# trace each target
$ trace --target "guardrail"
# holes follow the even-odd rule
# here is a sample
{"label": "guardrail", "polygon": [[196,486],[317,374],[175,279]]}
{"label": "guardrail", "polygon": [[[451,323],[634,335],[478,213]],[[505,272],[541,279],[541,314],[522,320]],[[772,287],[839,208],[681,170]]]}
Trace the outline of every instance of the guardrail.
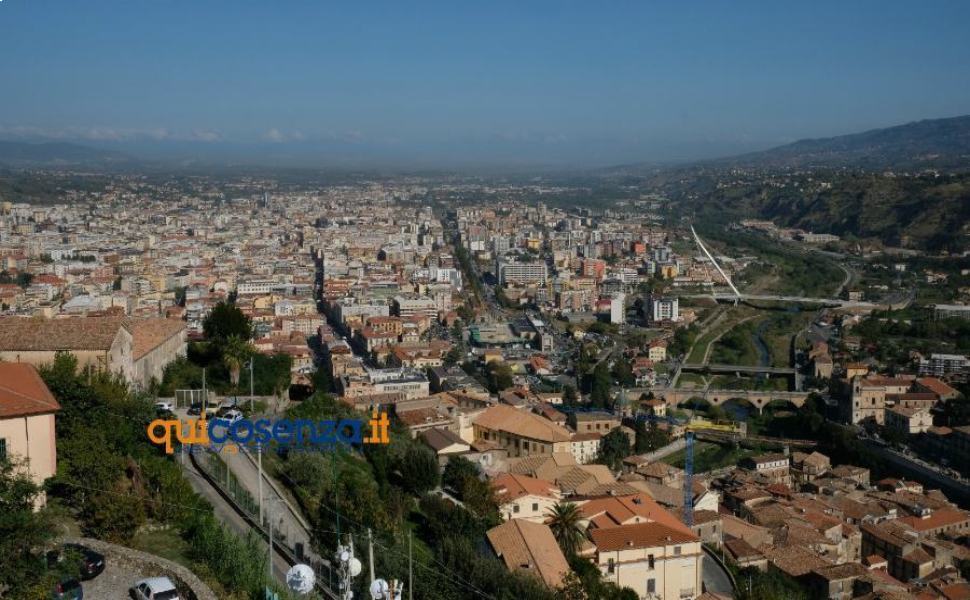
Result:
{"label": "guardrail", "polygon": [[[214,458],[220,463],[225,464],[215,453],[205,450],[206,459],[201,460],[196,456],[197,452],[188,451],[189,459],[192,464],[202,476],[219,494],[244,520],[250,527],[268,541],[269,533],[260,521],[258,515],[258,509],[253,509],[252,497],[237,481],[236,485],[246,494],[240,497],[244,499],[239,501],[222,482],[226,480],[226,473],[222,473],[222,481],[213,476],[213,472],[218,473],[218,467],[210,464],[208,468],[203,464]],[[329,571],[329,564],[323,563],[317,563],[305,556],[299,556],[296,548],[287,544],[285,539],[274,535],[273,540],[273,549],[290,565],[301,564],[309,564],[318,575],[316,583],[317,589],[327,597],[334,600],[338,599],[338,595],[323,583],[323,578],[319,576],[325,566]],[[230,470],[229,481],[231,482],[235,479]],[[244,500],[248,495],[249,501]]]}

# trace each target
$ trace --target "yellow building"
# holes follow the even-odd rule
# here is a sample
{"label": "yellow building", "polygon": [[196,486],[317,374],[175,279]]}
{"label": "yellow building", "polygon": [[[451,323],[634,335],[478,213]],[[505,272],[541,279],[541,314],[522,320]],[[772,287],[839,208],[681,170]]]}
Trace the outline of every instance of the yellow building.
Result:
{"label": "yellow building", "polygon": [[[39,485],[56,472],[55,413],[61,408],[34,367],[28,364],[0,363],[0,460],[7,459],[23,464],[34,481]],[[45,498],[39,500],[39,506],[44,504]]]}

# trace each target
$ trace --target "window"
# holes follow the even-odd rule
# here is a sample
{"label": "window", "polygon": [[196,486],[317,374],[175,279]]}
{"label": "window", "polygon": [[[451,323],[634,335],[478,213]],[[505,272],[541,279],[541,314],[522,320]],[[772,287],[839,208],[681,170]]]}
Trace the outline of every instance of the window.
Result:
{"label": "window", "polygon": [[533,503],[532,506],[532,511],[534,512],[538,512],[539,508],[539,507],[538,503]]}
{"label": "window", "polygon": [[0,438],[0,461],[7,459],[7,447],[5,438]]}
{"label": "window", "polygon": [[648,569],[652,571],[655,567],[655,558],[653,554],[648,555]]}
{"label": "window", "polygon": [[674,549],[674,555],[676,556],[680,556],[681,554],[681,547],[679,546],[675,546]]}
{"label": "window", "polygon": [[608,565],[607,572],[612,575],[615,571],[615,564],[614,559],[610,558],[609,560],[608,558]]}
{"label": "window", "polygon": [[513,512],[515,513],[519,513],[520,509],[520,507],[518,504],[514,504],[516,505],[513,505]]}
{"label": "window", "polygon": [[651,578],[647,580],[647,592],[648,594],[652,594],[656,593],[656,582],[654,578]]}

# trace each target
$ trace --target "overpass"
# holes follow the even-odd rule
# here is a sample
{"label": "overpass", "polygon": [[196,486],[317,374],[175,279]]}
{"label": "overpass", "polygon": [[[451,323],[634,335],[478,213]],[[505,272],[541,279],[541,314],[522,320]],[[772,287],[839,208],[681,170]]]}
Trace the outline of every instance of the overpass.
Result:
{"label": "overpass", "polygon": [[701,251],[711,262],[730,289],[730,293],[725,292],[706,294],[689,295],[686,297],[697,297],[712,298],[718,302],[730,302],[734,304],[753,300],[786,302],[810,304],[817,304],[828,307],[875,309],[881,306],[870,302],[843,300],[834,298],[818,298],[788,295],[756,294],[749,294],[740,292],[701,240],[695,229],[691,226],[691,231],[696,243]]}
{"label": "overpass", "polygon": [[701,294],[686,294],[685,297],[702,298],[711,298],[718,302],[774,301],[801,304],[814,304],[832,308],[858,308],[874,310],[884,308],[884,306],[873,302],[845,300],[836,298],[823,298],[789,295],[753,294],[741,293],[737,295],[725,292],[713,292]]}

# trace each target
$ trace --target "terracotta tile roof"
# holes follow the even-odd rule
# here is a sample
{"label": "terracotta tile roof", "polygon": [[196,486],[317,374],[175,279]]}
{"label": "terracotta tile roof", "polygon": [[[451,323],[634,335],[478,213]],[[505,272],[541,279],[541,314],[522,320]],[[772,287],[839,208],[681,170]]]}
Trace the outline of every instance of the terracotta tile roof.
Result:
{"label": "terracotta tile roof", "polygon": [[438,452],[452,445],[456,445],[471,446],[456,434],[449,430],[442,428],[432,428],[421,433],[420,436],[429,447]]}
{"label": "terracotta tile roof", "polygon": [[800,546],[787,546],[780,548],[769,548],[765,553],[774,566],[791,577],[799,577],[817,569],[829,566],[830,562],[807,549]]}
{"label": "terracotta tile roof", "polygon": [[556,485],[551,482],[523,475],[505,473],[495,477],[492,481],[493,486],[496,490],[496,495],[500,502],[508,502],[524,496],[532,495],[550,498],[555,498]]}
{"label": "terracotta tile roof", "polygon": [[916,564],[925,564],[932,561],[933,559],[926,551],[921,548],[917,548],[902,557],[904,561],[910,562]]}
{"label": "terracotta tile roof", "polygon": [[849,562],[847,563],[827,566],[816,569],[814,572],[829,581],[857,578],[867,574],[868,571],[859,562]]}
{"label": "terracotta tile roof", "polygon": [[475,420],[475,424],[494,431],[504,431],[518,436],[550,443],[570,441],[570,433],[565,429],[549,420],[529,412],[504,405],[497,405],[487,409]]}
{"label": "terracotta tile roof", "polygon": [[531,522],[520,519],[512,519],[486,532],[487,538],[498,556],[503,560],[509,570],[527,572],[539,577],[548,587],[555,588],[560,586],[564,577],[569,571],[569,567],[549,527],[544,524]]}
{"label": "terracotta tile roof", "polygon": [[960,523],[966,523],[970,518],[970,513],[952,508],[942,508],[932,512],[929,516],[923,518],[916,516],[909,516],[897,519],[898,521],[907,525],[914,530],[920,532],[926,531],[949,525],[954,525]]}
{"label": "terracotta tile roof", "polygon": [[133,340],[133,360],[138,360],[174,336],[186,329],[186,323],[179,320],[159,318],[151,318],[147,319],[133,319],[128,322],[128,329],[132,332]]}
{"label": "terracotta tile roof", "polygon": [[730,553],[735,559],[756,558],[763,557],[763,554],[746,541],[743,539],[735,538],[733,539],[725,540],[724,545]]}
{"label": "terracotta tile roof", "polygon": [[933,393],[941,397],[946,397],[957,394],[957,390],[935,377],[923,377],[916,380],[919,385],[929,390]]}
{"label": "terracotta tile roof", "polygon": [[581,505],[580,509],[585,517],[594,520],[597,528],[608,528],[622,526],[643,521],[659,523],[684,535],[693,535],[690,529],[674,515],[663,508],[652,498],[644,492],[620,497],[609,497],[588,501]]}
{"label": "terracotta tile roof", "polygon": [[599,552],[606,552],[636,548],[648,548],[696,542],[700,539],[692,533],[679,530],[658,522],[648,522],[646,523],[634,524],[615,527],[594,529],[590,531],[590,536]]}
{"label": "terracotta tile roof", "polygon": [[0,419],[12,418],[33,415],[57,412],[61,407],[51,393],[35,368],[31,365],[23,363],[16,363],[0,362]]}
{"label": "terracotta tile roof", "polygon": [[0,351],[35,351],[84,350],[106,351],[110,348],[120,329],[125,326],[125,317],[74,317],[62,319],[40,319],[12,317],[0,318]]}

